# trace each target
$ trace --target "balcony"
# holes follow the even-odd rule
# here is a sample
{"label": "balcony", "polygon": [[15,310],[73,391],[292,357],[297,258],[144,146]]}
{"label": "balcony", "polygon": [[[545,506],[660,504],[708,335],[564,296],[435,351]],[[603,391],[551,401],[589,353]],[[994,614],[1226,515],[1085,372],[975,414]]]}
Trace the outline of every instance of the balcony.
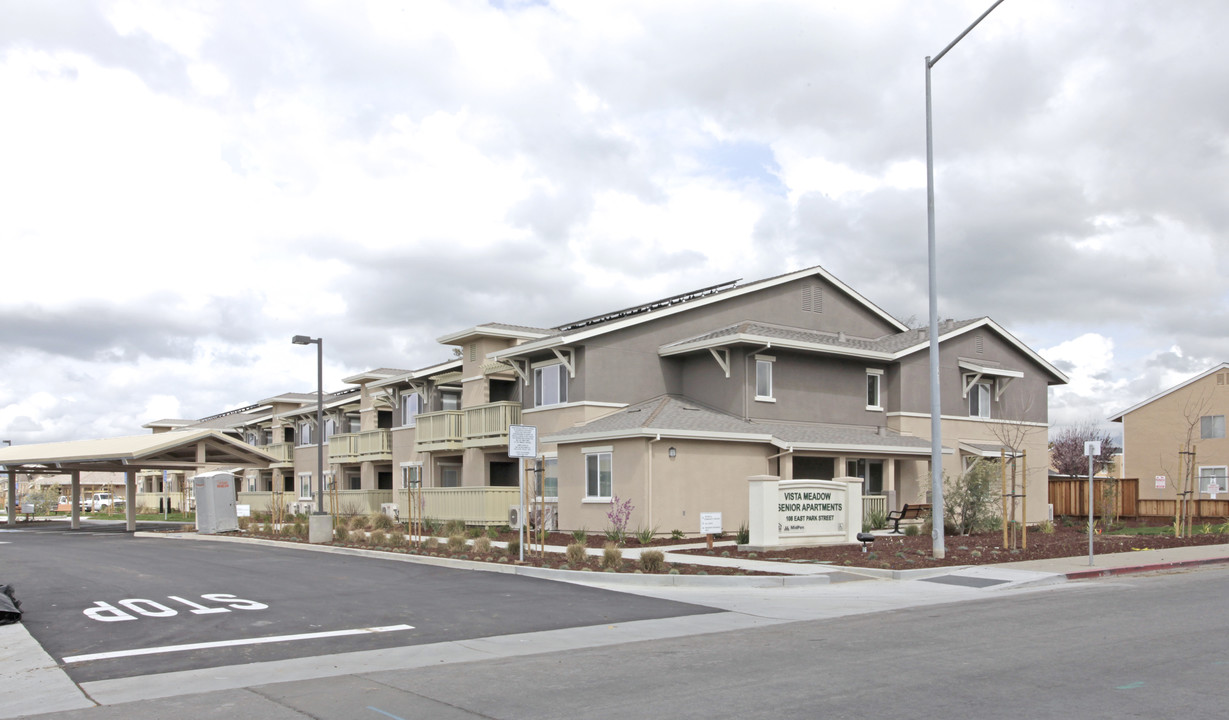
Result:
{"label": "balcony", "polygon": [[392,461],[391,432],[387,428],[363,432],[332,435],[329,440],[329,462],[334,463],[352,463],[370,461]]}
{"label": "balcony", "polygon": [[464,448],[478,448],[507,445],[509,425],[521,423],[521,404],[516,402],[503,401],[476,406],[464,410],[463,443]]}
{"label": "balcony", "polygon": [[419,414],[416,418],[415,441],[415,451],[420,452],[427,452],[462,449],[465,420],[465,412],[457,409]]}
{"label": "balcony", "polygon": [[258,449],[277,459],[270,466],[276,468],[291,467],[293,464],[293,453],[294,443],[283,442],[262,446],[258,446]]}

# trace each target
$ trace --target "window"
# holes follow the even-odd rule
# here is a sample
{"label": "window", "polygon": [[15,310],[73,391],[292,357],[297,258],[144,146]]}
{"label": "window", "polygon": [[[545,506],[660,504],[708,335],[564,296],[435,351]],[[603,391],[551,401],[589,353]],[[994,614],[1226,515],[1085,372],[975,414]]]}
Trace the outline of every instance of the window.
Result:
{"label": "window", "polygon": [[765,400],[769,401],[773,400],[773,388],[772,379],[773,359],[757,356],[756,361],[756,400]]}
{"label": "window", "polygon": [[991,395],[989,383],[979,383],[974,384],[970,389],[968,397],[969,403],[969,417],[990,418],[990,399]]}
{"label": "window", "polygon": [[882,371],[869,369],[867,371],[867,401],[866,405],[868,410],[882,410],[880,398]]}
{"label": "window", "polygon": [[416,392],[406,394],[402,394],[401,415],[401,425],[404,427],[416,427],[416,416],[422,412],[422,398],[420,394]]}
{"label": "window", "polygon": [[411,465],[402,465],[402,489],[418,488],[421,483],[421,471],[422,469],[420,464],[415,464]]}
{"label": "window", "polygon": [[442,410],[457,410],[461,409],[461,392],[454,390],[444,390],[441,394],[441,404]]}
{"label": "window", "polygon": [[566,369],[562,364],[553,364],[534,369],[534,407],[539,407],[567,403],[568,399]]}
{"label": "window", "polygon": [[440,487],[460,487],[460,479],[461,465],[457,464],[445,464],[441,463],[439,467],[440,473]]}
{"label": "window", "polygon": [[600,452],[586,455],[586,499],[609,500],[612,495],[612,452]]}
{"label": "window", "polygon": [[312,425],[308,422],[304,422],[299,424],[299,445],[308,445],[313,444],[313,438]]}
{"label": "window", "polygon": [[336,432],[337,425],[335,420],[332,418],[326,418],[325,420],[323,438],[326,441],[333,436]]}
{"label": "window", "polygon": [[[1222,493],[1229,492],[1229,469],[1224,466],[1199,467],[1199,487],[1201,493],[1210,493],[1215,492]],[[1214,482],[1217,488],[1214,492],[1211,487]]]}
{"label": "window", "polygon": [[299,473],[299,480],[300,489],[299,498],[302,500],[310,500],[312,497],[312,473]]}
{"label": "window", "polygon": [[1225,438],[1225,417],[1222,415],[1202,416],[1200,420],[1201,439],[1220,439]]}
{"label": "window", "polygon": [[544,498],[557,498],[558,494],[558,464],[557,457],[545,457],[543,465],[543,476],[542,481]]}

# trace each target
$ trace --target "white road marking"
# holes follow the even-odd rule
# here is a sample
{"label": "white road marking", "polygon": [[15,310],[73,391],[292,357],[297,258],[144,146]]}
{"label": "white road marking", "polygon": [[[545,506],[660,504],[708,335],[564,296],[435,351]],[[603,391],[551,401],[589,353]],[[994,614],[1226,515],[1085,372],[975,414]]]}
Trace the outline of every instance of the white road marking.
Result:
{"label": "white road marking", "polygon": [[313,633],[230,640],[166,646],[62,657],[62,662],[69,663],[164,653],[189,651],[194,650],[303,640],[409,630],[414,628],[409,625],[395,625],[390,626],[363,628]]}

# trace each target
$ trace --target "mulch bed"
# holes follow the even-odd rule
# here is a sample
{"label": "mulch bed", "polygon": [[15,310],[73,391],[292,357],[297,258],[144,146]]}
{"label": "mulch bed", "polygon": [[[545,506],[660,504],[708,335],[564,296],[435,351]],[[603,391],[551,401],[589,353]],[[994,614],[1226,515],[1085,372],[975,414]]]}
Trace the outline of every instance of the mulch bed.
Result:
{"label": "mulch bed", "polygon": [[[932,556],[932,540],[930,535],[877,537],[865,554],[860,545],[847,545],[797,548],[756,553],[756,559],[804,563],[824,563],[843,566],[900,570],[961,565],[980,565],[1054,558],[1088,556],[1088,537],[1086,529],[1075,527],[1056,527],[1050,535],[1031,529],[1027,535],[1027,548],[1018,537],[1014,547],[1003,547],[1002,531],[965,536],[945,535],[945,559],[935,560]],[[1229,544],[1229,535],[1213,533],[1176,538],[1171,535],[1118,535],[1103,533],[1094,536],[1094,555],[1198,545]],[[719,555],[728,550],[731,557],[748,557],[748,553],[728,547],[712,551]],[[711,551],[691,550],[682,553],[705,554]]]}

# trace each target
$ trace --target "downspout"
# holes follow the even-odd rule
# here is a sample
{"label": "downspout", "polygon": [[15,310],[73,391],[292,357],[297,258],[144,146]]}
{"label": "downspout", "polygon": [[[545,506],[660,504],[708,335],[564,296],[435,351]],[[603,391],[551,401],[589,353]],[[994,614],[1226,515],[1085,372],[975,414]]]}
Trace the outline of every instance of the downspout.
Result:
{"label": "downspout", "polygon": [[743,421],[749,421],[749,405],[748,390],[750,390],[749,369],[751,364],[746,361],[757,353],[771,349],[771,343],[768,343],[766,346],[757,350],[748,351],[744,357],[744,390],[743,394],[744,404],[744,408]]}
{"label": "downspout", "polygon": [[647,461],[646,484],[647,528],[653,528],[653,500],[652,489],[653,485],[652,481],[653,477],[653,444],[661,441],[661,434],[657,433],[656,438],[651,440],[647,444]]}

